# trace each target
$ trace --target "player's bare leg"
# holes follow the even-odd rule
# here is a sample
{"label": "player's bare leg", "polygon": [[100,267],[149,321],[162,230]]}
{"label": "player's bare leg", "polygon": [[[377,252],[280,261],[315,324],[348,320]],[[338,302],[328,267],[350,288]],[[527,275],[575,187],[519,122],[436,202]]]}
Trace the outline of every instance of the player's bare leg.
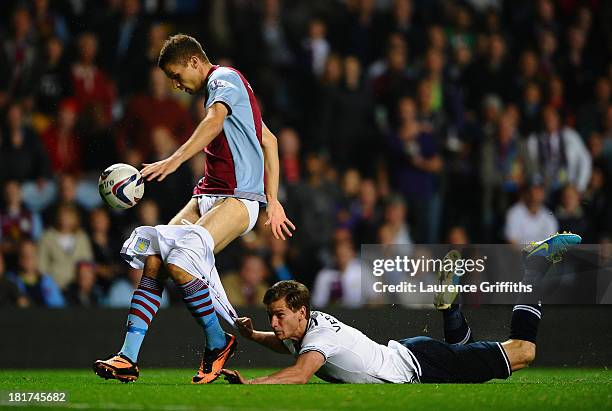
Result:
{"label": "player's bare leg", "polygon": [[225,363],[233,354],[237,346],[237,342],[235,336],[224,332],[219,323],[215,309],[212,302],[209,289],[203,281],[193,276],[175,264],[167,263],[167,269],[181,294],[186,305],[192,315],[203,329],[206,336],[206,347],[197,372],[192,379],[192,383],[199,384],[209,383],[218,378],[218,371],[224,368]]}
{"label": "player's bare leg", "polygon": [[183,223],[183,220],[189,221],[191,223],[195,223],[200,217],[197,198],[191,198],[189,202],[170,220],[169,225],[179,225]]}
{"label": "player's bare leg", "polygon": [[241,235],[247,228],[249,224],[249,215],[246,207],[240,200],[229,197],[219,201],[204,215],[197,220],[196,224],[200,225],[208,231],[213,239],[214,243],[214,253],[216,254]]}

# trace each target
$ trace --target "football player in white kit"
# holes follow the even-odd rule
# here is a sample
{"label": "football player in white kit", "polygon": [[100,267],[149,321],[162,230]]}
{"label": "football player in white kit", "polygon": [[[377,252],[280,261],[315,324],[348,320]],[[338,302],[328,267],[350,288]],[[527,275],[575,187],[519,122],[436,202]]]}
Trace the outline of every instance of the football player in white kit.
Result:
{"label": "football player in white kit", "polygon": [[[237,321],[241,335],[275,351],[294,355],[297,361],[294,365],[268,376],[247,380],[238,371],[225,369],[220,371],[230,383],[245,384],[305,384],[315,375],[328,382],[350,383],[479,383],[494,379],[506,379],[515,371],[528,366],[535,358],[537,328],[541,317],[541,304],[518,303],[514,306],[509,340],[502,342],[473,342],[472,333],[458,306],[452,305],[442,310],[445,324],[445,342],[423,336],[389,341],[387,345],[378,344],[358,330],[323,312],[310,310],[309,291],[303,284],[292,280],[278,282],[267,291],[264,298],[273,332],[255,331],[249,318],[239,318]],[[578,244],[582,239],[577,235],[566,233],[554,235],[532,246],[527,252],[523,282],[531,283],[538,292],[542,278],[553,262],[557,262],[568,247]]]}

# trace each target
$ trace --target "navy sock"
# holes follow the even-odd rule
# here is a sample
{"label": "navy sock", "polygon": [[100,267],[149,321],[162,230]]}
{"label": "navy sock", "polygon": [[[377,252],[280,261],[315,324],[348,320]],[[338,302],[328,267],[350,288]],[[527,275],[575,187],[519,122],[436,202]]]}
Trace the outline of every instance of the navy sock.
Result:
{"label": "navy sock", "polygon": [[509,338],[514,339],[529,341],[535,344],[537,335],[538,328],[541,318],[541,304],[518,304],[514,306],[511,322],[511,330]]}
{"label": "navy sock", "polygon": [[526,259],[522,282],[532,286],[532,293],[520,295],[514,307],[511,322],[511,330],[509,338],[529,341],[535,344],[536,343],[538,327],[542,316],[542,280],[552,263],[544,257],[540,256],[535,256]]}
{"label": "navy sock", "polygon": [[204,330],[206,338],[206,348],[210,349],[221,348],[225,346],[226,342],[225,333],[221,327],[214,309],[208,288],[204,282],[197,278],[194,279],[182,285],[178,285],[178,289],[181,293],[185,303],[198,323]]}
{"label": "navy sock", "polygon": [[122,347],[120,353],[126,356],[133,362],[137,362],[139,351],[150,324],[157,312],[161,303],[163,289],[163,285],[155,279],[147,277],[143,275],[140,280],[138,288],[134,291],[127,320],[127,333]]}
{"label": "navy sock", "polygon": [[456,304],[452,304],[450,308],[442,311],[444,322],[444,338],[446,343],[453,344],[465,344],[473,342],[473,338],[471,330],[467,322],[460,309],[460,305]]}

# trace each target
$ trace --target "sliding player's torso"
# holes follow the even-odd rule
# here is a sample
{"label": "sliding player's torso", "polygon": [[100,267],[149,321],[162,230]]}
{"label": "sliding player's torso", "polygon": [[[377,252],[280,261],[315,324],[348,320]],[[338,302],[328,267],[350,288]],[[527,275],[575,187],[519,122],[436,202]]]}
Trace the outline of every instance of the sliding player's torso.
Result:
{"label": "sliding player's torso", "polygon": [[321,379],[331,382],[354,383],[405,383],[414,381],[414,366],[409,359],[408,353],[401,352],[406,348],[399,346],[393,348],[376,343],[358,330],[344,324],[332,316],[318,311],[312,311],[306,333],[300,344],[289,340],[282,341],[295,356],[311,351],[316,351],[322,354],[326,361],[316,374]]}

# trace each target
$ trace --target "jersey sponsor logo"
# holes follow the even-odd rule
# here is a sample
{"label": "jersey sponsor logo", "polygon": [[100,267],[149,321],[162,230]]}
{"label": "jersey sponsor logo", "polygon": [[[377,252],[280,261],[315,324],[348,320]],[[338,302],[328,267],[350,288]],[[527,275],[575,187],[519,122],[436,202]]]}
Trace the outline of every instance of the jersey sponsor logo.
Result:
{"label": "jersey sponsor logo", "polygon": [[146,252],[148,249],[150,245],[150,240],[149,240],[145,238],[139,237],[136,242],[134,246],[135,251],[142,253]]}
{"label": "jersey sponsor logo", "polygon": [[230,86],[228,85],[230,84],[226,81],[219,79],[215,79],[210,82],[209,89],[212,91],[219,89],[217,88],[222,88]]}

